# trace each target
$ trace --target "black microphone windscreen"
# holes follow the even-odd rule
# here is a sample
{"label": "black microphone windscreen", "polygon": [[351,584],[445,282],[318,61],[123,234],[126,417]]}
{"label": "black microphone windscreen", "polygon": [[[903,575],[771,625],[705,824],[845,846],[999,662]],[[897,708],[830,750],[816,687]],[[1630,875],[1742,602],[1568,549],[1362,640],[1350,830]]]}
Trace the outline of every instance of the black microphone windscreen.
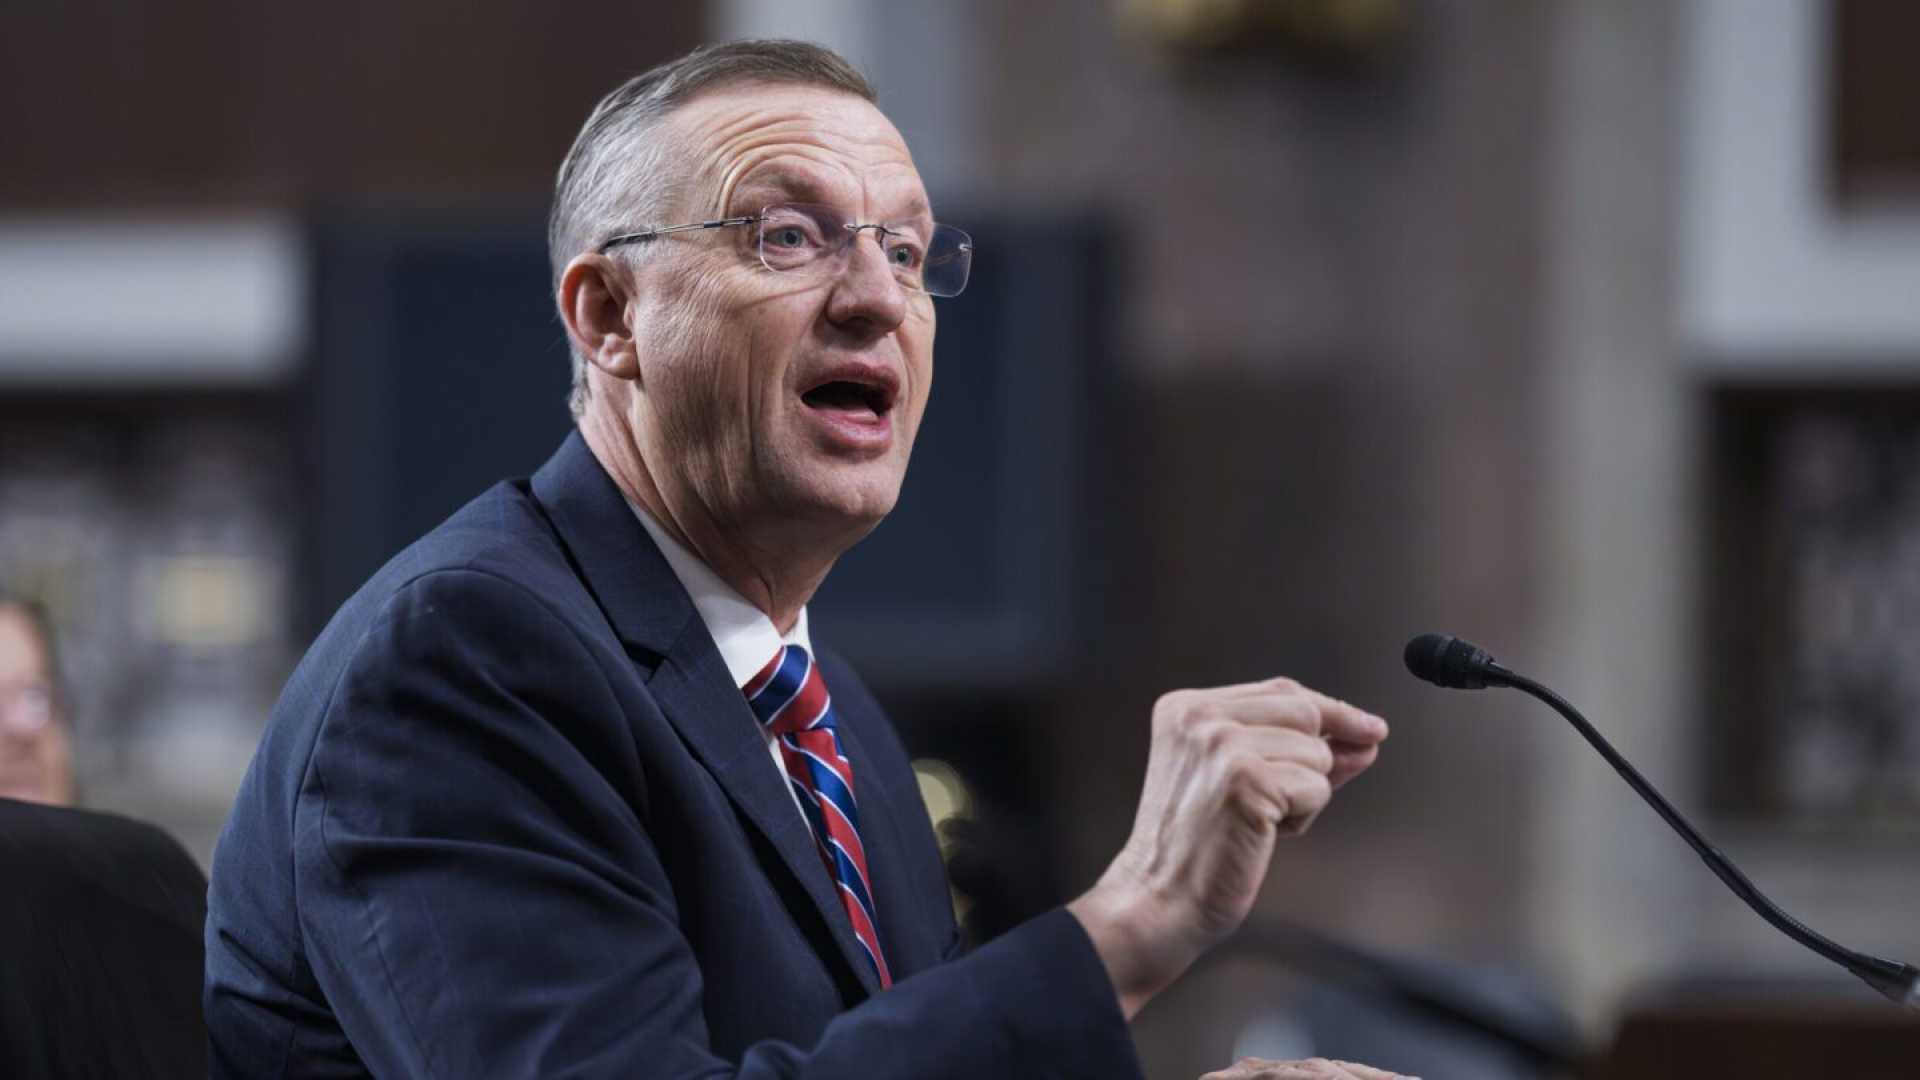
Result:
{"label": "black microphone windscreen", "polygon": [[1404,653],[1404,662],[1410,673],[1423,681],[1441,682],[1441,658],[1450,639],[1442,635],[1428,633],[1416,636],[1407,643]]}
{"label": "black microphone windscreen", "polygon": [[1446,688],[1480,689],[1487,685],[1486,666],[1492,658],[1482,650],[1458,638],[1435,634],[1422,634],[1409,641],[1404,652],[1404,660],[1409,671],[1418,678]]}

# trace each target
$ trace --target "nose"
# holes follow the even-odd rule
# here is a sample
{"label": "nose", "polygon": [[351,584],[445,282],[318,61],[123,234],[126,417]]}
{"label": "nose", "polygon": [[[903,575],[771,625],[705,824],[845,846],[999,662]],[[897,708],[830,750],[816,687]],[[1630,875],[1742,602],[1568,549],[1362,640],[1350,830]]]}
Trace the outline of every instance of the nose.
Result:
{"label": "nose", "polygon": [[[893,331],[905,320],[910,300],[906,289],[894,274],[884,249],[884,236],[877,227],[867,226],[852,235],[843,256],[845,265],[829,299],[827,315],[832,322],[878,337]],[[863,234],[871,233],[872,242],[863,242]]]}

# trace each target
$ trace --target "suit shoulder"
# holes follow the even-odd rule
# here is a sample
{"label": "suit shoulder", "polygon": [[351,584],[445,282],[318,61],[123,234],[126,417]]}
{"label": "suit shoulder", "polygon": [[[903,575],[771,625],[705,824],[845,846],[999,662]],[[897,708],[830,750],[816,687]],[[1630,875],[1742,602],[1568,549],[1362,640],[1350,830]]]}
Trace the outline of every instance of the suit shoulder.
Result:
{"label": "suit shoulder", "polygon": [[369,659],[362,654],[381,627],[398,618],[428,614],[448,632],[463,639],[566,624],[574,636],[592,636],[600,616],[590,593],[574,571],[556,533],[524,481],[507,481],[493,487],[395,556],[345,602],[320,633],[289,679],[275,708],[266,745],[289,724],[299,729],[327,705],[346,670]]}
{"label": "suit shoulder", "polygon": [[592,606],[551,523],[523,480],[498,483],[397,554],[344,603],[314,644],[318,653],[343,644],[339,638],[358,639],[400,596],[443,591],[497,593],[496,602],[545,598],[549,607]]}
{"label": "suit shoulder", "polygon": [[378,595],[395,591],[438,570],[474,570],[529,587],[538,594],[558,577],[574,578],[554,527],[523,480],[501,482],[482,494],[395,556],[361,591]]}

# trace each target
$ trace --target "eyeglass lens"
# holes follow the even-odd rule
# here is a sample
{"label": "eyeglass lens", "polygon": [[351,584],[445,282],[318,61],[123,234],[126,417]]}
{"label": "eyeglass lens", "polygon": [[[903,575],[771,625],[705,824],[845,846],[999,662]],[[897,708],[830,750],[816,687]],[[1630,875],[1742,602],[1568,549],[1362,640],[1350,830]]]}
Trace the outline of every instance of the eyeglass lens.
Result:
{"label": "eyeglass lens", "polygon": [[939,297],[957,296],[964,288],[969,277],[972,248],[971,237],[952,226],[909,223],[879,225],[854,223],[830,207],[795,204],[770,207],[759,218],[758,243],[761,260],[769,269],[779,272],[807,271],[826,265],[826,260],[849,251],[861,232],[872,231],[901,286]]}

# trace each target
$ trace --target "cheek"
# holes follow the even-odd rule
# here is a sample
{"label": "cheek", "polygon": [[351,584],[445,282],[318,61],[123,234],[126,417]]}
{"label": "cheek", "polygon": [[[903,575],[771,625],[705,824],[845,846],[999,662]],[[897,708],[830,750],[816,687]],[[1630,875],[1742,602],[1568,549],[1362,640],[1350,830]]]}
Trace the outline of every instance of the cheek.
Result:
{"label": "cheek", "polygon": [[735,313],[735,324],[728,341],[726,362],[733,366],[744,398],[743,409],[753,412],[755,421],[768,430],[777,430],[793,423],[798,414],[794,369],[797,358],[807,353],[819,311],[817,298],[806,296],[781,296],[762,301]]}
{"label": "cheek", "polygon": [[912,430],[916,431],[930,399],[933,380],[934,366],[931,327],[923,339],[907,342],[906,379],[908,391],[908,420]]}
{"label": "cheek", "polygon": [[653,314],[658,331],[649,338],[643,372],[644,389],[653,413],[678,446],[685,448],[712,441],[716,435],[735,425],[729,413],[737,410],[739,373],[730,361],[734,347],[725,328],[730,324],[711,299],[711,289],[689,288],[664,299]]}

